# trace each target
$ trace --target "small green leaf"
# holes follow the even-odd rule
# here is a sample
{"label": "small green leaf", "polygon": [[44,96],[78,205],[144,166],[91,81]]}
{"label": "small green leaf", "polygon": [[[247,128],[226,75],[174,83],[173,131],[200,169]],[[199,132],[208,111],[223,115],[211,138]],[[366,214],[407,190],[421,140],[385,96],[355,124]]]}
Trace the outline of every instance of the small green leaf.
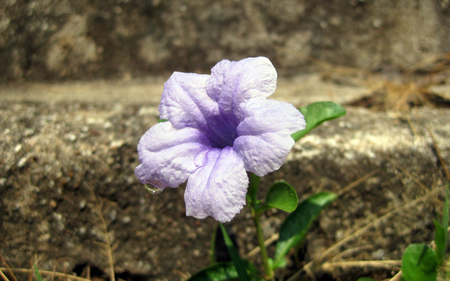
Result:
{"label": "small green leaf", "polygon": [[339,104],[327,101],[328,102],[318,102],[299,108],[300,112],[304,115],[306,123],[306,128],[291,135],[295,141],[297,141],[306,134],[313,129],[320,125],[324,122],[346,115],[346,110]]}
{"label": "small green leaf", "polygon": [[287,266],[288,264],[288,259],[280,259],[276,265],[272,259],[271,267],[274,269],[279,268],[283,268]]}
{"label": "small green leaf", "polygon": [[267,194],[265,204],[271,207],[280,209],[287,212],[291,212],[295,210],[297,206],[298,202],[298,198],[297,194],[295,190],[292,186],[285,182],[277,182],[271,186]]}
{"label": "small green leaf", "polygon": [[233,263],[229,262],[224,262],[222,263],[217,263],[205,268],[191,276],[187,281],[216,281],[235,280],[239,280],[238,275]]}
{"label": "small green leaf", "polygon": [[433,220],[434,224],[436,228],[435,237],[435,248],[436,260],[438,265],[441,265],[444,260],[447,246],[447,235],[446,231],[442,226],[440,223],[435,220]]}
{"label": "small green leaf", "polygon": [[[196,273],[189,278],[188,281],[240,281],[239,276],[233,263],[231,262],[220,262],[222,263],[217,263],[210,266]],[[252,275],[256,276],[258,273],[256,267],[248,261],[244,261],[248,270]],[[251,280],[255,281],[264,280],[254,276]]]}
{"label": "small green leaf", "polygon": [[169,120],[167,119],[159,119],[158,122],[159,123],[165,122]]}
{"label": "small green leaf", "polygon": [[448,232],[447,234],[449,215],[449,187],[447,183],[446,194],[443,211],[442,218],[442,224],[435,220],[433,220],[436,228],[435,237],[434,242],[435,240],[435,250],[436,258],[438,265],[442,265],[444,261],[448,243]]}
{"label": "small green leaf", "polygon": [[337,197],[334,193],[326,192],[321,192],[311,196],[303,201],[297,206],[296,210],[289,215],[283,223],[280,230],[280,236],[276,248],[274,267],[276,268],[281,267],[285,256],[292,247],[299,248],[303,242],[306,236],[308,230],[312,224],[317,218],[322,210],[329,204],[334,201]]}
{"label": "small green leaf", "polygon": [[245,264],[244,263],[241,259],[228,234],[223,224],[219,223],[219,225],[222,231],[225,243],[234,265],[238,274],[239,278],[240,281],[250,281]]}
{"label": "small green leaf", "polygon": [[450,189],[449,190],[449,185],[447,182],[446,195],[444,205],[442,220],[442,226],[446,231],[447,232],[449,221],[449,199],[450,193],[449,195]]}
{"label": "small green leaf", "polygon": [[37,266],[34,264],[33,265],[35,274],[38,281],[42,281],[42,278],[39,271]]}
{"label": "small green leaf", "polygon": [[406,249],[402,257],[402,263],[401,267],[402,273],[402,280],[407,281],[436,281],[437,273],[437,267],[436,256],[434,252],[431,248],[424,244],[410,244]]}

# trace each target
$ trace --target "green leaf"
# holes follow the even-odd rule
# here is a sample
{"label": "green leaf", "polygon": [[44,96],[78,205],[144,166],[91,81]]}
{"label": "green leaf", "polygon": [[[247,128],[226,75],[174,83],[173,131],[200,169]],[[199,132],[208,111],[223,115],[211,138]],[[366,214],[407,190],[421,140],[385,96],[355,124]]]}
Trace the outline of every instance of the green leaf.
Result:
{"label": "green leaf", "polygon": [[39,271],[37,266],[34,264],[33,263],[34,271],[38,281],[42,281],[42,278]]}
{"label": "green leaf", "polygon": [[438,265],[441,265],[444,260],[447,246],[447,235],[446,231],[441,224],[435,220],[433,220],[434,224],[436,228],[435,237],[435,246],[436,261]]}
{"label": "green leaf", "polygon": [[223,224],[219,223],[219,225],[222,231],[225,243],[234,265],[238,274],[239,278],[240,281],[250,281],[245,264],[241,259],[229,236]]}
{"label": "green leaf", "polygon": [[446,194],[443,212],[442,217],[442,221],[441,225],[437,220],[433,220],[436,228],[435,237],[434,242],[435,240],[435,251],[437,263],[438,265],[442,265],[443,261],[444,261],[447,248],[448,240],[448,232],[447,234],[449,215],[449,187],[447,183]]}
{"label": "green leaf", "polygon": [[297,141],[306,134],[313,129],[325,122],[345,115],[347,111],[341,105],[331,102],[328,101],[324,102],[318,102],[299,108],[300,112],[304,115],[306,123],[306,128],[291,135],[295,141]]}
{"label": "green leaf", "polygon": [[[210,266],[196,273],[189,278],[188,281],[232,281],[230,280],[240,281],[239,276],[233,263],[231,262],[220,262],[222,263],[217,263]],[[258,273],[256,267],[248,261],[244,261],[246,262],[246,266],[249,272],[252,273],[252,276],[256,276]],[[251,279],[252,281],[263,280],[259,278],[255,277]]]}
{"label": "green leaf", "polygon": [[224,262],[222,263],[217,263],[205,268],[191,276],[187,281],[216,281],[235,280],[239,280],[238,275],[233,263],[229,262]]}
{"label": "green leaf", "polygon": [[449,190],[449,185],[447,182],[446,195],[444,205],[443,215],[442,218],[442,227],[447,231],[449,223],[449,199],[450,193],[449,195],[450,189]]}
{"label": "green leaf", "polygon": [[365,277],[360,277],[362,278],[358,278],[357,281],[377,281],[371,278]]}
{"label": "green leaf", "polygon": [[424,244],[410,244],[406,249],[402,257],[402,263],[401,267],[402,273],[402,280],[407,281],[436,281],[437,273],[437,267],[436,256],[434,252],[431,248]]}
{"label": "green leaf", "polygon": [[283,259],[292,247],[299,248],[305,239],[307,231],[315,220],[316,220],[322,210],[329,204],[334,201],[337,197],[334,193],[326,192],[321,192],[307,198],[298,205],[295,211],[290,214],[283,223],[280,230],[280,236],[276,248],[274,267],[277,268],[282,266]]}
{"label": "green leaf", "polygon": [[287,212],[291,212],[295,210],[297,206],[298,202],[298,198],[297,194],[295,190],[292,186],[285,182],[277,182],[271,186],[267,194],[265,203],[268,207],[277,208]]}
{"label": "green leaf", "polygon": [[169,120],[167,119],[159,119],[158,122],[159,123],[165,122]]}

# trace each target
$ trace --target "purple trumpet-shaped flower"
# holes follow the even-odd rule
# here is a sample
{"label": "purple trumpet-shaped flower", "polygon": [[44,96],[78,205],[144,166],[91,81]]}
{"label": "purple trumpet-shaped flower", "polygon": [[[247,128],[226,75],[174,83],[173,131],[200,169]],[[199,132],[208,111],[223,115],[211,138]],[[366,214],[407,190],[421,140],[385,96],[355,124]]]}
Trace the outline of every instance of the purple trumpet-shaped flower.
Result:
{"label": "purple trumpet-shaped flower", "polygon": [[204,75],[175,72],[165,84],[159,109],[160,117],[169,121],[159,123],[148,130],[140,140],[138,150],[140,164],[134,172],[142,184],[151,184],[157,188],[176,187],[187,180],[185,197],[187,215],[201,219],[210,216],[221,222],[229,221],[244,207],[249,180],[246,171],[262,176],[280,168],[294,144],[291,134],[305,128],[304,116],[291,104],[267,99],[276,89],[277,72],[268,58],[258,57],[234,61],[223,60],[213,67],[211,75]]}

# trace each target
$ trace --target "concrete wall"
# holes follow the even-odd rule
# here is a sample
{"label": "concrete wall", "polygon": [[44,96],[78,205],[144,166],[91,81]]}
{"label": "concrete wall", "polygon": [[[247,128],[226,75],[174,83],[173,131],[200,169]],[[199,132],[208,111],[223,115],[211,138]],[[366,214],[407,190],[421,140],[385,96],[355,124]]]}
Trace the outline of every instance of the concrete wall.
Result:
{"label": "concrete wall", "polygon": [[281,73],[288,74],[304,70],[310,64],[309,57],[337,64],[373,69],[387,69],[401,70],[430,56],[450,51],[450,7],[448,0],[316,0],[246,0],[222,1],[200,0],[57,0],[2,0],[0,4],[0,81],[18,80],[22,78],[35,80],[117,78],[154,74],[169,73],[175,70],[206,72],[218,61],[224,58],[237,60],[249,56],[265,55],[272,60]]}

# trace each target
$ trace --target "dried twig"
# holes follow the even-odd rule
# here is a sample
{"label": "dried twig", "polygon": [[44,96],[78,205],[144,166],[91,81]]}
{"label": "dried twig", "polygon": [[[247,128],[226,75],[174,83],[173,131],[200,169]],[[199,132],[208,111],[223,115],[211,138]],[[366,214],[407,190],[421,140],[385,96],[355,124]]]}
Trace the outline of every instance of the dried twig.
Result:
{"label": "dried twig", "polygon": [[402,271],[400,270],[394,277],[389,280],[391,281],[400,281],[402,276]]}
{"label": "dried twig", "polygon": [[430,135],[431,138],[437,155],[443,168],[448,180],[450,181],[450,174],[444,161],[440,152],[440,150],[434,137],[434,136],[431,131],[426,125],[425,127]]}
{"label": "dried twig", "polygon": [[379,167],[378,169],[375,170],[367,174],[355,181],[351,183],[337,192],[335,193],[339,196],[340,196],[357,186],[364,182],[380,171]]}
{"label": "dried twig", "polygon": [[318,281],[317,280],[314,274],[310,268],[305,268],[305,271],[308,276],[314,281]]}
{"label": "dried twig", "polygon": [[185,280],[184,281],[189,279],[190,278],[190,274],[187,274],[181,271],[182,270],[175,269],[174,272],[180,276],[181,280]]}
{"label": "dried twig", "polygon": [[443,59],[448,55],[446,54],[439,54],[437,55],[433,55],[426,58],[405,69],[403,73],[408,76],[415,72],[421,68],[426,66],[428,65],[437,64],[435,63],[442,59]]}
{"label": "dried twig", "polygon": [[3,279],[5,281],[9,281],[9,280],[0,269],[0,275]]}
{"label": "dried twig", "polygon": [[419,181],[416,177],[412,176],[409,172],[402,167],[395,161],[389,157],[389,156],[385,154],[386,155],[384,155],[393,166],[398,169],[413,180],[415,182],[422,188],[427,191],[429,191],[429,188],[427,187]]}
{"label": "dried twig", "polygon": [[333,268],[340,267],[338,268],[357,267],[361,267],[365,268],[367,267],[382,268],[391,269],[394,267],[398,268],[401,264],[401,260],[372,260],[368,261],[352,261],[330,262],[326,262],[322,265],[322,269],[326,270],[324,271],[329,271]]}
{"label": "dried twig", "polygon": [[369,250],[374,248],[374,246],[372,245],[366,245],[364,246],[363,246],[347,249],[341,252],[332,258],[331,261],[337,261],[344,257],[345,256],[351,255],[355,253],[357,253],[363,250]]}
{"label": "dried twig", "polygon": [[[320,257],[315,259],[316,262],[322,260],[326,256],[347,242],[354,238],[358,237],[377,224],[385,220],[403,210],[410,207],[415,205],[425,200],[430,196],[440,190],[434,190],[418,198],[396,208],[382,216],[378,218],[367,224],[363,227],[354,232],[350,235],[344,238],[329,248],[320,255]],[[309,263],[305,266],[311,266],[314,260]]]}
{"label": "dried twig", "polygon": [[[279,233],[277,233],[273,235],[268,239],[264,242],[264,244],[266,247],[272,243],[278,240],[279,238]],[[247,254],[247,258],[249,258],[255,255],[260,252],[260,247],[258,246],[252,250]]]}
{"label": "dried twig", "polygon": [[105,243],[103,243],[106,249],[109,261],[110,269],[110,275],[111,281],[115,281],[115,277],[114,264],[111,245],[111,241],[110,240],[108,231],[106,221],[103,215],[101,206],[92,188],[90,190],[93,198],[94,198],[96,204],[96,208],[99,218],[100,218],[103,229],[105,238]]}
{"label": "dried twig", "polygon": [[405,209],[415,205],[425,200],[432,195],[433,195],[439,191],[439,189],[435,189],[420,197],[394,209],[382,216],[372,221],[364,226],[336,243],[326,250],[318,257],[314,259],[307,264],[301,269],[288,279],[288,281],[294,281],[304,270],[306,273],[306,269],[311,269],[314,264],[323,260],[326,256],[330,254],[344,244],[353,239],[360,236],[372,227]]}
{"label": "dried twig", "polygon": [[[58,277],[67,278],[72,280],[81,281],[91,281],[91,280],[84,278],[76,276],[58,272],[43,270],[39,270],[39,273],[43,275],[50,275],[54,274],[54,276]],[[11,268],[10,270],[14,272],[23,273],[33,274],[34,273],[34,269],[18,268]],[[0,267],[0,271],[7,269],[4,267]]]}
{"label": "dried twig", "polygon": [[[17,281],[17,280],[10,268],[6,261],[4,259],[2,255],[0,253],[0,259],[6,267],[7,270],[13,279],[13,281]],[[6,276],[5,277],[6,279]]]}
{"label": "dried twig", "polygon": [[[52,272],[55,273],[56,273],[56,264],[54,264]],[[54,280],[55,275],[53,274],[52,273],[51,280],[51,281],[55,281]]]}

